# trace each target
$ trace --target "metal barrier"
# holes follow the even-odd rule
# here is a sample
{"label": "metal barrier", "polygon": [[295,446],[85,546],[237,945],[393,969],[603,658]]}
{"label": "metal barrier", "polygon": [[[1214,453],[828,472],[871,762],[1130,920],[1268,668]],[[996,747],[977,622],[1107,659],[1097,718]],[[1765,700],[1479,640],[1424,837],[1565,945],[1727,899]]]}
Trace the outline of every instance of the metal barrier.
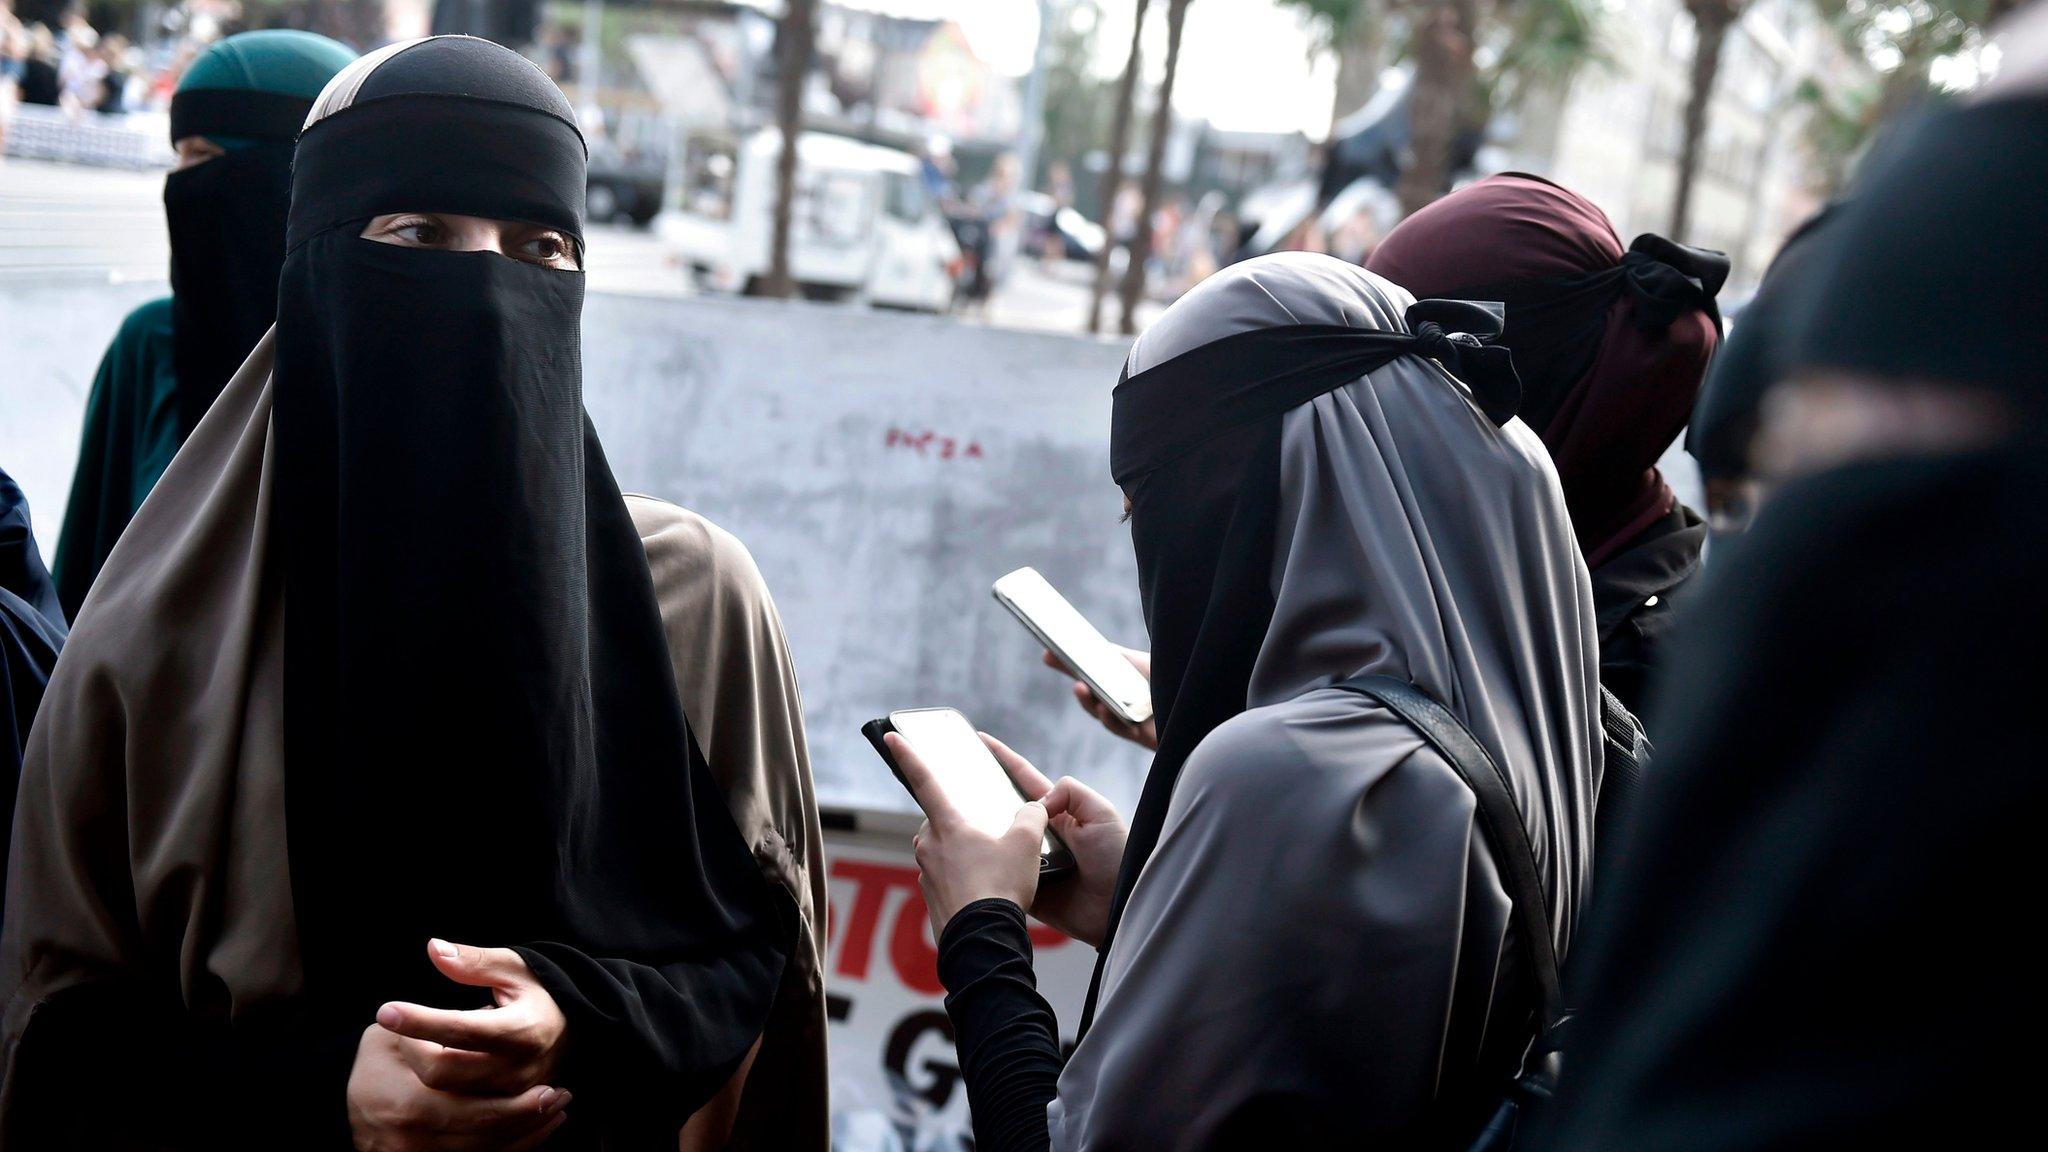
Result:
{"label": "metal barrier", "polygon": [[108,116],[90,112],[70,113],[45,105],[20,105],[15,109],[6,137],[6,156],[67,162],[94,166],[145,169],[170,167],[176,157],[169,143],[166,113],[139,113]]}

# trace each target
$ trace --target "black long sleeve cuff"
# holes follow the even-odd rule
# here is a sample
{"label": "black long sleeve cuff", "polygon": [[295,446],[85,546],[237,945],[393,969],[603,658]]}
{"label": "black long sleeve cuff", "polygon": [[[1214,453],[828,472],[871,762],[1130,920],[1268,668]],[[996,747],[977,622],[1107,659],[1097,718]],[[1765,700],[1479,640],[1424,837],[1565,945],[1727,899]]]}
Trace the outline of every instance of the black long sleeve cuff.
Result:
{"label": "black long sleeve cuff", "polygon": [[1032,949],[1023,911],[1016,903],[1003,899],[982,899],[959,910],[945,927],[938,944],[937,971],[948,993],[945,1002],[952,1026],[971,1111],[977,1152],[1044,1152],[1049,1146],[1047,1107],[1055,1097],[1062,1063],[1055,1014],[1036,989]]}

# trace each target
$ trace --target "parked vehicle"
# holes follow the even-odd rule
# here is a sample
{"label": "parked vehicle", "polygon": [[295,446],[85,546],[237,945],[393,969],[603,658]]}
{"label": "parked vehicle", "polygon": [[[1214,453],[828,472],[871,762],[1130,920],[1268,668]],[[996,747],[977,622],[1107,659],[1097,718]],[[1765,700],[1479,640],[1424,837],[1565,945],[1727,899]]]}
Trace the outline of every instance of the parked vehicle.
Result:
{"label": "parked vehicle", "polygon": [[1019,195],[1019,204],[1025,214],[1026,250],[1035,254],[1042,254],[1049,250],[1057,251],[1062,259],[1092,263],[1106,238],[1105,230],[1072,207],[1059,207],[1051,195],[1041,192],[1026,192]]}
{"label": "parked vehicle", "polygon": [[[862,300],[878,306],[940,312],[950,305],[960,251],[945,220],[923,184],[919,161],[911,152],[813,130],[798,141],[797,197],[792,212],[790,266],[801,291],[809,298]],[[780,132],[765,128],[737,140],[714,133],[692,136],[683,150],[667,206],[658,219],[658,231],[705,288],[751,294],[759,290],[769,270]]]}
{"label": "parked vehicle", "polygon": [[641,227],[649,224],[661,210],[668,163],[664,157],[635,148],[624,148],[602,141],[591,146],[588,164],[586,214],[594,222],[630,222]]}

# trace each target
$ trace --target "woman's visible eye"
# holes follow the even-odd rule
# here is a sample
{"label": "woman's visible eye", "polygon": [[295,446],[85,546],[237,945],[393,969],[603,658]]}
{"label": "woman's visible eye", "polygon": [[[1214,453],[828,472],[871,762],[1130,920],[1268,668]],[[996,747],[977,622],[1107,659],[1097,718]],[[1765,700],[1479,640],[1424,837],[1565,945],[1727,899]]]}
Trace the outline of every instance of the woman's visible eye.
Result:
{"label": "woman's visible eye", "polygon": [[427,217],[407,217],[394,221],[386,227],[385,234],[409,244],[421,247],[436,247],[446,243],[448,230],[439,222]]}
{"label": "woman's visible eye", "polygon": [[565,235],[551,231],[537,234],[526,240],[519,248],[518,254],[529,261],[557,267],[574,267],[576,262],[574,247]]}

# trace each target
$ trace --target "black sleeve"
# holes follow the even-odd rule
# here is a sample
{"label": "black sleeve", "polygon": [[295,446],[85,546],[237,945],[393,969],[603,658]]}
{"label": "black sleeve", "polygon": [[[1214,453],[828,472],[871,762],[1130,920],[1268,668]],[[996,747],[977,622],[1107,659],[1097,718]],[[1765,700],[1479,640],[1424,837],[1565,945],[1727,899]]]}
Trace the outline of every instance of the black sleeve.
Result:
{"label": "black sleeve", "polygon": [[937,973],[948,992],[945,1003],[952,1025],[971,1111],[977,1152],[1045,1152],[1049,1145],[1047,1107],[1054,1098],[1062,1061],[1054,1012],[1036,990],[1031,947],[1022,910],[1012,900],[986,898],[961,909],[944,928],[938,947]]}

